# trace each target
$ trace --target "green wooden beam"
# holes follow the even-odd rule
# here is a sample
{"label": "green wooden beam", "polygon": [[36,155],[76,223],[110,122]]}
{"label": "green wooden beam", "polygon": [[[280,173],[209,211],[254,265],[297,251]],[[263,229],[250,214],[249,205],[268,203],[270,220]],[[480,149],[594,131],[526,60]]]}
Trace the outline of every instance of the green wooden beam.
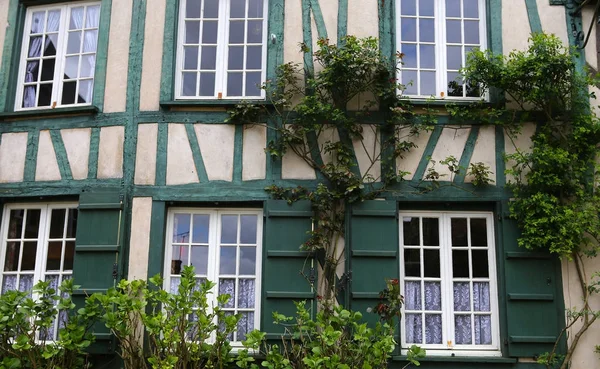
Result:
{"label": "green wooden beam", "polygon": [[421,181],[425,173],[426,169],[429,164],[432,155],[441,135],[443,128],[442,126],[436,126],[431,134],[427,144],[421,158],[412,180],[413,182],[417,182]]}
{"label": "green wooden beam", "polygon": [[166,3],[163,42],[162,67],[160,90],[160,101],[169,101],[173,100],[174,82],[175,48],[177,41],[178,14],[179,4],[179,0],[168,0]]}
{"label": "green wooden beam", "polygon": [[459,167],[464,168],[455,176],[454,181],[456,183],[464,183],[466,174],[473,154],[476,142],[478,138],[480,127],[478,126],[472,126],[464,148],[459,162]]}
{"label": "green wooden beam", "polygon": [[496,186],[505,187],[506,183],[506,177],[505,170],[506,172],[505,151],[505,141],[504,128],[501,126],[495,126],[495,151],[496,173]]}
{"label": "green wooden beam", "polygon": [[148,258],[148,278],[152,277],[157,274],[162,274],[164,267],[164,247],[166,223],[166,215],[167,215],[165,202],[159,201],[153,201],[152,208],[150,234],[150,240]]}
{"label": "green wooden beam", "polygon": [[[281,180],[282,176],[282,160],[280,157],[276,157],[272,156],[268,153],[266,153],[266,179],[274,181]],[[276,127],[278,127],[280,123],[279,118],[270,118],[267,124],[267,144],[271,142],[276,142],[279,137]]]}
{"label": "green wooden beam", "polygon": [[12,62],[18,58],[16,56],[21,50],[15,46],[21,43],[16,38],[20,35],[19,26],[23,23],[24,9],[23,5],[19,4],[19,0],[10,0],[7,18],[7,24],[4,41],[2,58],[0,66],[0,112],[12,110],[12,106],[7,106],[14,98],[10,99],[9,94],[14,94],[14,90],[9,87],[10,85],[11,76],[17,74]]}
{"label": "green wooden beam", "polygon": [[108,48],[110,32],[110,23],[112,4],[112,0],[102,0],[101,5],[101,9],[99,23],[99,28],[101,31],[98,36],[96,62],[94,78],[93,105],[101,111],[103,110],[105,93],[108,52]]}
{"label": "green wooden beam", "polygon": [[313,58],[312,37],[311,14],[310,5],[311,7],[311,0],[302,0],[302,20],[303,42],[307,52],[304,52],[303,60],[304,60],[305,77],[305,81],[310,78],[314,75],[314,65]]}
{"label": "green wooden beam", "polygon": [[526,7],[529,20],[530,29],[532,33],[538,33],[542,32],[542,27],[540,18],[537,6],[537,0],[525,0]]}
{"label": "green wooden beam", "polygon": [[49,131],[56,157],[56,158],[61,176],[62,179],[65,180],[73,179],[71,169],[66,151],[63,140],[61,135],[60,130],[51,130]]}
{"label": "green wooden beam", "polygon": [[343,38],[347,36],[348,14],[348,0],[338,0],[338,14],[337,35],[338,43],[340,43]]}
{"label": "green wooden beam", "polygon": [[193,124],[187,123],[185,126],[188,138],[189,143],[191,148],[193,158],[199,181],[202,182],[207,182],[209,181],[201,153],[197,136]]}
{"label": "green wooden beam", "polygon": [[240,124],[235,126],[234,144],[233,167],[233,183],[242,183],[243,163],[243,140],[244,126]]}
{"label": "green wooden beam", "polygon": [[166,183],[167,162],[168,142],[168,123],[158,123],[157,144],[157,154],[155,176],[155,184],[158,186],[165,185]]}
{"label": "green wooden beam", "polygon": [[28,133],[28,138],[27,145],[25,166],[24,171],[24,177],[23,181],[26,182],[31,181],[35,181],[36,168],[37,164],[37,156],[39,144],[39,130],[33,130]]}
{"label": "green wooden beam", "polygon": [[96,179],[97,175],[98,163],[99,145],[100,137],[100,128],[95,127],[91,129],[90,142],[90,148],[88,160],[88,179]]}
{"label": "green wooden beam", "polygon": [[328,39],[328,34],[327,30],[322,13],[319,2],[319,0],[310,0],[310,6],[315,22],[317,30],[318,36],[319,38]]}

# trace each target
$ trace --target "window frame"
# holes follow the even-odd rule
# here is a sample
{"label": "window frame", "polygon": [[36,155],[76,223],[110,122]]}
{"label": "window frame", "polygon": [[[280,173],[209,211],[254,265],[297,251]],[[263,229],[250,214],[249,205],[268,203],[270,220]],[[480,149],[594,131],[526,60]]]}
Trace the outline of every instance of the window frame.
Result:
{"label": "window frame", "polygon": [[[174,214],[209,215],[208,253],[207,276],[203,277],[196,274],[197,278],[205,278],[215,283],[212,292],[208,297],[208,306],[217,306],[217,299],[219,292],[219,278],[221,278],[218,268],[220,264],[220,254],[218,249],[220,245],[221,226],[220,215],[256,215],[257,219],[255,275],[254,274],[255,286],[255,301],[254,308],[242,308],[242,311],[254,311],[254,329],[260,329],[261,302],[262,296],[262,274],[263,262],[262,258],[263,248],[263,210],[254,208],[175,207],[167,208],[166,216],[165,249],[162,269],[163,275],[163,289],[170,292],[172,251],[173,243]],[[224,278],[228,279],[235,278],[237,287],[237,279],[246,278],[250,275],[241,275],[236,272],[235,276],[227,274]],[[232,310],[239,313],[240,309],[236,305],[236,296],[231,296],[234,301],[234,308],[223,308],[227,311]],[[237,349],[243,347],[241,341],[231,341],[231,346]],[[239,256],[237,253],[236,267],[238,263]],[[241,242],[235,245],[239,249]],[[238,226],[238,238],[240,228]]]}
{"label": "window frame", "polygon": [[[219,9],[217,34],[215,70],[215,94],[211,96],[186,96],[182,94],[182,77],[184,58],[185,12],[186,0],[178,0],[175,8],[176,28],[174,64],[173,96],[175,101],[191,102],[196,101],[241,101],[254,100],[259,101],[266,100],[266,90],[260,89],[261,96],[227,96],[227,77],[228,69],[226,63],[228,59],[229,13],[231,0],[219,0]],[[262,28],[263,32],[261,60],[261,83],[267,80],[267,69],[268,63],[267,56],[269,28],[269,0],[263,0],[263,17]],[[242,92],[245,92],[245,78],[242,78]],[[200,90],[199,76],[197,78],[197,90]],[[246,69],[244,65],[241,73],[246,74]],[[199,40],[199,47],[202,47],[202,40]],[[246,47],[246,42],[238,45]],[[200,68],[194,72],[200,74]],[[245,18],[246,21],[253,18]],[[197,58],[200,59],[200,53]],[[244,60],[246,55],[245,51]]]}
{"label": "window frame", "polygon": [[[432,356],[502,357],[501,334],[501,324],[499,291],[498,268],[496,254],[498,247],[496,240],[494,217],[492,211],[442,211],[400,210],[398,214],[399,230],[399,263],[400,291],[403,296],[405,292],[405,280],[403,224],[403,217],[438,218],[440,260],[440,285],[442,296],[441,306],[442,324],[442,344],[429,344],[423,343],[417,344],[426,350]],[[452,265],[451,218],[486,218],[488,260],[490,291],[490,308],[492,336],[492,345],[456,345],[454,333],[454,318],[455,312],[453,306],[454,297]],[[406,355],[407,349],[413,343],[407,343],[404,325],[406,320],[402,318],[400,326],[400,340],[401,354]],[[428,277],[408,277],[421,281],[426,280]],[[428,246],[408,246],[412,248],[424,249]],[[460,278],[471,282],[476,278],[471,277],[467,278]],[[420,311],[424,314],[427,310],[423,306]],[[401,310],[405,318],[405,304]],[[422,326],[425,330],[425,322],[423,321]],[[449,341],[453,341],[451,345],[447,345]],[[472,309],[469,313],[473,315]],[[471,257],[469,257],[471,266]]]}
{"label": "window frame", "polygon": [[[446,100],[462,102],[490,101],[490,91],[483,91],[481,96],[476,97],[462,96],[449,96],[447,76],[448,72],[447,63],[447,55],[446,28],[445,23],[446,19],[445,10],[446,7],[445,0],[434,0],[434,22],[436,29],[434,42],[433,42],[435,53],[435,66],[433,70],[436,72],[436,78],[435,95],[411,95],[405,94],[400,90],[397,92],[402,96],[417,101],[429,100],[433,98],[436,101],[442,101]],[[488,11],[489,5],[487,0],[477,0],[479,12],[479,28],[480,50],[484,51],[489,49],[490,40],[489,39]],[[395,33],[395,39],[394,44],[395,50],[402,50],[401,46],[402,42],[401,37],[401,4],[402,0],[395,0],[394,21],[393,29]],[[402,65],[396,75],[397,80],[402,84],[402,72],[405,68]],[[421,43],[415,40],[409,43],[417,45],[417,59],[418,57],[418,47]],[[422,69],[419,65],[413,69],[419,73]],[[463,26],[461,36],[464,41],[464,28]],[[462,55],[464,65],[467,54]],[[410,81],[414,83],[419,89],[418,81]],[[418,12],[415,16],[409,17],[420,18]],[[464,48],[466,43],[459,44]],[[465,19],[461,13],[461,20]],[[420,32],[417,26],[416,33]],[[467,92],[463,91],[463,95]],[[414,0],[418,3],[419,0]]]}

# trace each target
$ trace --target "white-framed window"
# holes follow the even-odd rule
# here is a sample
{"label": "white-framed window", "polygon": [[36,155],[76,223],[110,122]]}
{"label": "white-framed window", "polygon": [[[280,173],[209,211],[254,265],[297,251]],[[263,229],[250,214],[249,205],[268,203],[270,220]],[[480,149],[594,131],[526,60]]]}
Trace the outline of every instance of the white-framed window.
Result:
{"label": "white-framed window", "polygon": [[27,8],[23,37],[19,69],[15,110],[22,110],[68,106],[90,105],[92,100],[100,15],[100,2],[77,2],[44,6],[35,6]]}
{"label": "white-framed window", "polygon": [[[6,205],[2,216],[0,254],[0,279],[1,293],[11,290],[30,291],[36,282],[42,280],[50,282],[50,286],[56,290],[64,280],[72,278],[77,220],[77,203],[32,203],[30,204],[10,204]],[[39,332],[39,340],[53,340],[57,338],[58,330],[63,327],[66,321],[65,312],[61,312],[53,327],[50,331]]]}
{"label": "white-framed window", "polygon": [[227,304],[221,307],[228,314],[241,314],[236,331],[230,339],[234,343],[243,341],[247,333],[260,328],[260,287],[262,243],[262,211],[249,209],[227,209],[175,208],[169,210],[168,218],[164,277],[165,275],[164,289],[177,293],[182,266],[193,265],[199,282],[207,279],[216,283],[215,292],[209,297],[213,299],[208,305],[217,306],[217,295],[228,293],[231,297]]}
{"label": "white-framed window", "polygon": [[478,86],[465,82],[459,72],[460,68],[465,65],[466,55],[475,48],[484,50],[487,46],[486,19],[485,0],[396,0],[396,32],[397,48],[403,55],[403,64],[398,76],[400,82],[405,85],[404,95],[416,98],[431,98],[481,99],[485,94]]}
{"label": "white-framed window", "polygon": [[177,99],[265,99],[265,93],[260,87],[265,80],[266,76],[267,0],[180,0],[177,52],[177,63],[175,83],[175,95]]}
{"label": "white-framed window", "polygon": [[493,221],[492,212],[406,212],[400,211],[400,262],[401,290],[405,300],[403,308],[401,342],[403,348],[416,344],[426,348],[429,354],[452,355],[482,355],[501,356],[500,343]]}

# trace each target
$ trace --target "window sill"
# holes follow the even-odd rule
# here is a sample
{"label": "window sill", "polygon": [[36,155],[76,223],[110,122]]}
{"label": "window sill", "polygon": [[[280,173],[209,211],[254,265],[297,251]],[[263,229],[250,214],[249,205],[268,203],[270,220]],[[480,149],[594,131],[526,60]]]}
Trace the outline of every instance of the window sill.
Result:
{"label": "window sill", "polygon": [[423,99],[406,97],[401,99],[401,101],[405,101],[410,104],[418,106],[449,106],[453,105],[460,106],[469,106],[474,105],[491,106],[496,105],[488,100],[474,99],[470,100],[454,99]]}
{"label": "window sill", "polygon": [[180,100],[164,101],[160,102],[160,106],[163,108],[175,111],[224,111],[233,106],[240,104],[268,105],[272,105],[272,103],[266,100],[235,100],[215,99],[213,100]]}
{"label": "window sill", "polygon": [[[427,356],[419,360],[421,362],[450,362],[477,363],[500,364],[513,364],[517,363],[517,359],[515,358],[498,357],[486,356]],[[394,361],[404,361],[408,360],[406,356],[393,356],[392,359]]]}
{"label": "window sill", "polygon": [[75,107],[69,107],[50,109],[26,110],[23,111],[7,112],[0,113],[0,121],[15,121],[29,119],[34,119],[55,118],[67,116],[88,115],[93,115],[99,112],[99,109],[95,106],[79,106]]}

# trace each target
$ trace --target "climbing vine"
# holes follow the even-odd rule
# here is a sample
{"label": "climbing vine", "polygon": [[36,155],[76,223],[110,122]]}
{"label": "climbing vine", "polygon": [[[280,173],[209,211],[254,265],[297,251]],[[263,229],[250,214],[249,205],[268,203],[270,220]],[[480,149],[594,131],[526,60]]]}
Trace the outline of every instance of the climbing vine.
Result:
{"label": "climbing vine", "polygon": [[[563,46],[558,37],[535,33],[531,38],[528,49],[500,56],[480,51],[471,54],[463,72],[469,80],[487,89],[494,88],[506,94],[508,100],[505,108],[491,109],[478,109],[463,113],[473,117],[494,116],[497,124],[503,125],[515,147],[515,153],[505,156],[510,164],[507,173],[514,179],[508,183],[514,197],[510,204],[510,214],[516,221],[521,231],[519,246],[532,250],[546,250],[567,259],[575,265],[583,298],[582,306],[567,310],[567,324],[552,351],[539,357],[538,362],[549,368],[559,365],[563,369],[569,365],[574,351],[582,336],[600,315],[600,311],[593,310],[590,305],[590,296],[599,292],[596,274],[591,277],[586,274],[584,259],[597,256],[600,237],[600,195],[597,188],[598,178],[596,156],[600,140],[600,122],[590,105],[590,98],[595,98],[594,93],[588,93],[588,87],[595,82],[592,77],[577,71],[572,52]],[[530,148],[520,147],[515,143],[524,126],[532,122],[537,123]],[[559,342],[575,325],[566,354],[558,355]]]}

